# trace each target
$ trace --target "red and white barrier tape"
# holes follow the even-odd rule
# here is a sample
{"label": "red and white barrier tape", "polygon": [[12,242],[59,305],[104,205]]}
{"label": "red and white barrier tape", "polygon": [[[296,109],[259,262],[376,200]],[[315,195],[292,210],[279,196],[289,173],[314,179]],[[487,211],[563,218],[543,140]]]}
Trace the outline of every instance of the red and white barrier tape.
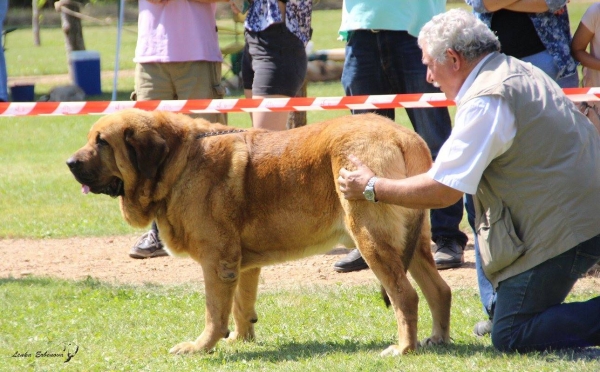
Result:
{"label": "red and white barrier tape", "polygon": [[[455,105],[454,101],[446,99],[443,93],[418,94],[379,95],[332,97],[305,97],[283,98],[249,99],[186,100],[128,101],[96,101],[74,102],[0,102],[0,117],[51,115],[57,116],[70,115],[105,115],[129,108],[137,108],[149,111],[159,110],[183,113],[213,113],[297,111],[331,110],[403,108],[420,108],[445,107]],[[575,102],[590,101],[600,101],[600,87],[592,88],[567,88],[563,90],[568,98]]]}

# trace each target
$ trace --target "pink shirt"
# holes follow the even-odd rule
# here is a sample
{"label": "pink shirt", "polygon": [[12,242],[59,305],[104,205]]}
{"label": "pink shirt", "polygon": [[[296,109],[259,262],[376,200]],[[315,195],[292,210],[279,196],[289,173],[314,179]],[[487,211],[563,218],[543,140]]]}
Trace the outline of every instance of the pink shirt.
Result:
{"label": "pink shirt", "polygon": [[139,63],[151,63],[201,61],[222,62],[222,55],[219,48],[215,17],[216,9],[216,3],[202,3],[186,0],[168,0],[157,3],[152,3],[146,0],[140,0],[138,4],[139,8],[138,25],[138,36],[135,53],[134,62]]}

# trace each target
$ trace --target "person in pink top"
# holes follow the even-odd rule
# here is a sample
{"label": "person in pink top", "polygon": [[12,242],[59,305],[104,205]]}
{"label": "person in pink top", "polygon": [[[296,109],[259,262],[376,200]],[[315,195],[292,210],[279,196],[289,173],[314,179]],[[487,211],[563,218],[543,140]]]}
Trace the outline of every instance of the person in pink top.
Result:
{"label": "person in pink top", "polygon": [[[584,14],[573,37],[571,48],[573,57],[583,65],[583,79],[582,83],[583,87],[600,87],[600,3],[593,3]],[[588,117],[600,132],[600,104],[597,102],[582,102],[582,110]],[[589,45],[589,51],[587,50]]]}
{"label": "person in pink top", "polygon": [[[218,99],[223,98],[225,90],[221,85],[221,66],[223,58],[219,46],[215,15],[217,2],[224,2],[228,0],[139,0],[138,33],[134,62],[136,62],[134,91],[131,96],[132,100],[157,100]],[[129,254],[133,258],[148,258],[168,255],[159,237],[158,230],[154,222],[151,229],[134,244]],[[198,114],[196,115],[212,122],[226,123],[226,117],[222,114]]]}

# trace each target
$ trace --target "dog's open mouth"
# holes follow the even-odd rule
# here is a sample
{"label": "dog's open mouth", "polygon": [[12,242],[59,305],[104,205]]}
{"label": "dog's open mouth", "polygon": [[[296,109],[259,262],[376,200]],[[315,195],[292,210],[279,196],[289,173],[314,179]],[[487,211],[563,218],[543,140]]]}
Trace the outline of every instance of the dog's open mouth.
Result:
{"label": "dog's open mouth", "polygon": [[101,194],[105,194],[110,196],[114,198],[120,196],[124,196],[124,183],[120,178],[114,177],[113,178],[110,183],[103,187],[99,188],[91,187],[87,185],[83,184],[82,187],[82,193],[87,194],[91,191],[92,193]]}

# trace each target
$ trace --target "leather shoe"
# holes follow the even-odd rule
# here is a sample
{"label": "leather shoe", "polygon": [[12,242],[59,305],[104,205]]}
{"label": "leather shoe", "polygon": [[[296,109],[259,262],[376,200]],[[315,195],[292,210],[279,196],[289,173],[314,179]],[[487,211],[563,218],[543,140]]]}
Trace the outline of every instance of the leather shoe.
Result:
{"label": "leather shoe", "polygon": [[155,257],[168,256],[168,252],[164,248],[162,242],[158,238],[156,234],[152,229],[139,238],[132,248],[129,254],[130,257],[138,259],[151,258]]}
{"label": "leather shoe", "polygon": [[463,265],[464,261],[464,247],[455,240],[453,239],[443,237],[436,240],[436,249],[434,255],[434,259],[437,269],[440,270],[459,267]]}
{"label": "leather shoe", "polygon": [[333,267],[334,271],[342,273],[362,270],[368,268],[367,264],[363,258],[359,250],[355,248],[343,258],[335,263]]}
{"label": "leather shoe", "polygon": [[492,331],[493,322],[491,320],[487,320],[485,321],[481,321],[477,323],[474,327],[473,332],[476,336],[481,337],[491,333]]}

